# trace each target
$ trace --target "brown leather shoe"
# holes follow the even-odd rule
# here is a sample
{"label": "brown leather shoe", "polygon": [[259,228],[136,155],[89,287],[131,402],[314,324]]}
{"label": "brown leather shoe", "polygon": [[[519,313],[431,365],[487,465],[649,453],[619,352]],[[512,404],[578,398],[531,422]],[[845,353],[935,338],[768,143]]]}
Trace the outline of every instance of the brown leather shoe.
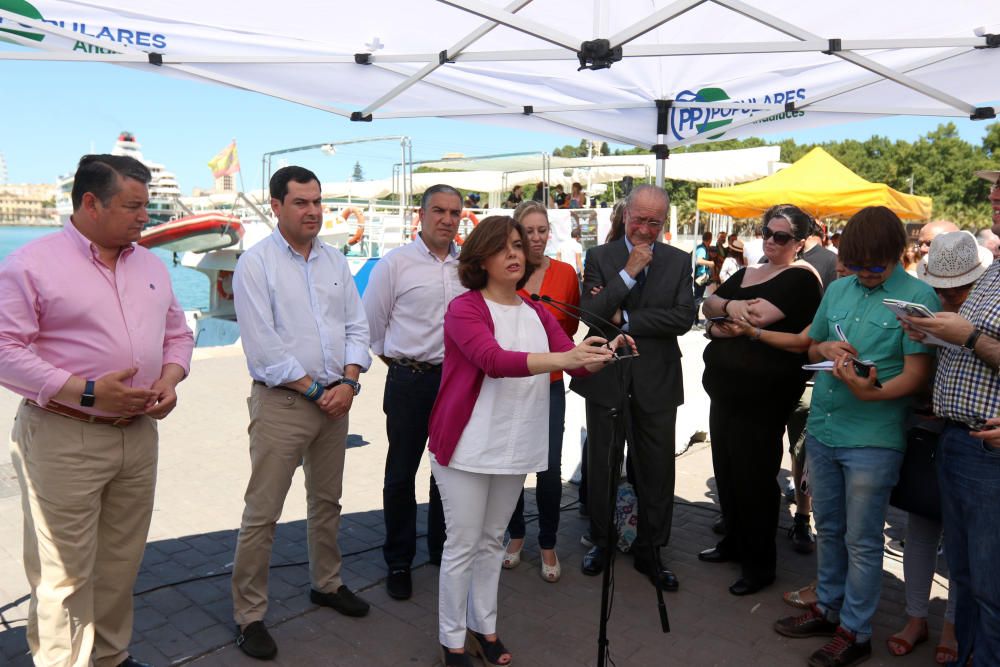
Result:
{"label": "brown leather shoe", "polygon": [[833,636],[836,632],[838,624],[828,620],[824,614],[817,605],[811,605],[803,615],[785,617],[775,622],[773,627],[778,633],[791,638],[804,638],[818,636]]}
{"label": "brown leather shoe", "polygon": [[823,647],[812,654],[808,663],[809,667],[850,667],[866,661],[871,655],[871,641],[857,642],[855,633],[849,631],[842,627],[838,627],[832,640]]}

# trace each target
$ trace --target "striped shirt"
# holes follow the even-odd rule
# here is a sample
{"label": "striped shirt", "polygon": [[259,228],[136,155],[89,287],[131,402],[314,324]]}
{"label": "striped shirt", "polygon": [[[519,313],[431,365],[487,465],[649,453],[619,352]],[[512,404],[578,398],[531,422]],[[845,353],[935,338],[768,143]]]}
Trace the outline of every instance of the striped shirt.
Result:
{"label": "striped shirt", "polygon": [[[954,350],[940,348],[938,364],[933,393],[934,412],[937,416],[963,423],[974,428],[980,428],[988,418],[1000,416],[1000,373],[990,367],[976,355],[964,349]],[[989,337],[1000,339],[1000,261],[995,261],[979,279],[958,313]]]}

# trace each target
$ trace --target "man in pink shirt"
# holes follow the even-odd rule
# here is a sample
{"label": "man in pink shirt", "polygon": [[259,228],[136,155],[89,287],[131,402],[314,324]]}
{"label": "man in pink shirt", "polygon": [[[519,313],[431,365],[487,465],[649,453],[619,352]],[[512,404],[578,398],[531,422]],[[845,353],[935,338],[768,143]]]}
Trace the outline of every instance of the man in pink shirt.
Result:
{"label": "man in pink shirt", "polygon": [[157,459],[157,420],[166,416],[176,405],[175,387],[188,373],[194,340],[173,294],[166,266],[151,252],[135,245],[147,220],[149,170],[135,159],[126,156],[90,155],[81,158],[72,192],[74,214],[64,229],[21,247],[0,264],[0,384],[24,397],[12,432],[11,457],[20,482],[24,523],[24,564],[32,595],[27,632],[29,647],[36,665],[85,666],[93,659],[96,667],[142,667],[128,652],[133,620],[132,590],[141,560],[152,513]]}

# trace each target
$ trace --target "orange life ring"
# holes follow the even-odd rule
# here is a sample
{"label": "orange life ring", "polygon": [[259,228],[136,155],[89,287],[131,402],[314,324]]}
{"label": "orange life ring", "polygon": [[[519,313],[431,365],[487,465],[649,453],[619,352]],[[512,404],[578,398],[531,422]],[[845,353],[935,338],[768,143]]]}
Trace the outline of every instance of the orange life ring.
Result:
{"label": "orange life ring", "polygon": [[415,210],[415,216],[413,219],[412,223],[411,240],[415,240],[420,230],[421,210],[419,207]]}
{"label": "orange life ring", "polygon": [[[233,271],[221,270],[218,273],[215,288],[216,286],[216,292],[220,299],[228,301],[233,300],[232,281]],[[229,280],[227,289],[226,281],[227,277]]]}
{"label": "orange life ring", "polygon": [[358,243],[364,237],[365,221],[363,213],[358,207],[347,207],[340,212],[340,218],[346,221],[350,215],[354,215],[357,221],[358,225],[354,234],[347,240],[347,244],[352,246]]}
{"label": "orange life ring", "polygon": [[[460,223],[465,220],[469,220],[474,228],[479,222],[478,217],[471,211],[467,209],[463,209],[461,213]],[[411,234],[411,240],[415,240],[420,229],[420,209],[417,209],[413,222],[413,228]],[[464,240],[460,233],[456,233],[454,240],[458,246],[462,245]]]}
{"label": "orange life ring", "polygon": [[[467,209],[463,209],[461,215],[461,221],[469,220],[472,224],[473,228],[479,224],[479,219],[473,212]],[[458,246],[462,246],[464,242],[463,236],[456,232],[455,241]]]}

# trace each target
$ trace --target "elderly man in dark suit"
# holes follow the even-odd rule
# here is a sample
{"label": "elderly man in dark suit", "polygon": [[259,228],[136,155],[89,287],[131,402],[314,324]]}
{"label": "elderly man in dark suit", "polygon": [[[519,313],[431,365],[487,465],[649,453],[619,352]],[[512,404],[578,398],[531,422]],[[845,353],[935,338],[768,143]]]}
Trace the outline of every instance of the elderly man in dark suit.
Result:
{"label": "elderly man in dark suit", "polygon": [[[588,481],[593,547],[584,558],[582,570],[587,575],[599,575],[606,565],[605,540],[614,527],[608,514],[609,484],[617,484],[618,470],[609,470],[609,448],[620,447],[627,434],[640,509],[638,535],[632,549],[635,567],[670,592],[679,588],[676,576],[663,566],[659,549],[668,543],[671,525],[674,484],[674,433],[677,406],[683,403],[681,359],[677,338],[689,330],[695,318],[690,255],[659,241],[669,207],[669,195],[661,188],[644,184],[633,189],[626,202],[624,238],[594,248],[587,254],[581,307],[621,327],[635,339],[640,357],[624,363],[621,381],[618,370],[611,366],[589,377],[574,379],[570,387],[585,398],[588,435]],[[620,407],[623,390],[627,399],[627,422],[616,427],[612,412]],[[590,335],[612,335],[605,324],[594,321]]]}

